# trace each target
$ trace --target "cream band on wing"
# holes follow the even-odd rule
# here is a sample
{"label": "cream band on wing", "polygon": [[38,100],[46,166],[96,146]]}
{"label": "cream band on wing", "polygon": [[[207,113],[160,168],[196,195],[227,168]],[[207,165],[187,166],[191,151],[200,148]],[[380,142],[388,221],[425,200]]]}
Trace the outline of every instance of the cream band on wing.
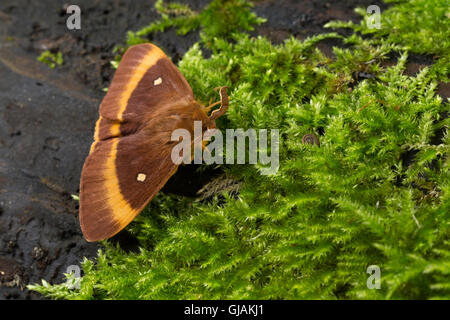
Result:
{"label": "cream band on wing", "polygon": [[138,213],[138,210],[132,208],[128,201],[123,196],[121,192],[115,163],[117,156],[117,147],[120,139],[112,139],[112,141],[110,153],[106,160],[105,168],[103,172],[105,189],[107,194],[106,198],[108,203],[108,207],[110,208],[114,218],[120,226],[119,231],[123,225],[124,226],[131,222]]}

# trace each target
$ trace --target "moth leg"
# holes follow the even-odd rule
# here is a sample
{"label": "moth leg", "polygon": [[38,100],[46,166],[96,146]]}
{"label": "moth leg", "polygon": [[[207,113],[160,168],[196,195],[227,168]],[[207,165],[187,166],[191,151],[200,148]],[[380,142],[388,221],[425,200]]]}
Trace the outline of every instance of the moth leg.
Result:
{"label": "moth leg", "polygon": [[220,117],[225,114],[228,109],[229,104],[229,100],[226,89],[227,91],[228,87],[226,86],[222,86],[224,87],[220,87],[219,91],[221,99],[219,103],[221,104],[221,106],[218,110],[214,110],[211,114],[210,116],[210,120],[214,120]]}
{"label": "moth leg", "polygon": [[211,101],[210,104],[207,108],[206,106],[206,112],[209,112],[212,108],[221,103],[221,101],[217,101],[219,102],[216,102],[212,104],[211,105]]}

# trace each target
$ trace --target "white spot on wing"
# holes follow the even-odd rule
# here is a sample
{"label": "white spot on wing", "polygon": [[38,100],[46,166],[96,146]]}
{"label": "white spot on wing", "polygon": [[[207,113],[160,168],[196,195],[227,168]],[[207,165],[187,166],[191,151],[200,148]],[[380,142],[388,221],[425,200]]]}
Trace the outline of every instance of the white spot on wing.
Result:
{"label": "white spot on wing", "polygon": [[154,85],[156,86],[161,84],[162,82],[162,78],[160,77],[155,80],[154,81]]}
{"label": "white spot on wing", "polygon": [[137,181],[140,182],[144,182],[146,179],[146,174],[142,173],[139,173],[137,177]]}

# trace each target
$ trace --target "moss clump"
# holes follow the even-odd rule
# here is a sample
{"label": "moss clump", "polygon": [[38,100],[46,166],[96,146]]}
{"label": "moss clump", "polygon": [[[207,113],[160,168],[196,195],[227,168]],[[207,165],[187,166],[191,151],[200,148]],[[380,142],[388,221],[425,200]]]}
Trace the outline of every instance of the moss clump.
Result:
{"label": "moss clump", "polygon": [[[279,172],[270,176],[261,175],[259,165],[223,166],[226,174],[242,182],[237,199],[224,192],[224,201],[201,202],[186,198],[159,194],[128,229],[140,240],[140,252],[128,253],[106,241],[96,261],[85,260],[83,264],[84,276],[79,290],[69,290],[65,284],[33,286],[29,287],[52,298],[82,299],[409,299],[450,298],[450,195],[448,114],[449,104],[436,94],[438,74],[425,67],[415,76],[404,75],[408,54],[400,38],[386,38],[376,33],[368,40],[355,34],[343,40],[350,46],[346,49],[335,48],[336,60],[329,60],[314,45],[326,37],[339,37],[335,34],[317,36],[301,41],[292,38],[275,47],[265,38],[251,38],[243,33],[232,33],[230,27],[225,35],[220,32],[207,43],[214,53],[205,59],[199,44],[194,45],[178,64],[200,100],[208,101],[212,95],[211,88],[221,85],[231,85],[231,107],[225,118],[219,119],[218,126],[224,128],[279,128],[281,135]],[[368,265],[378,265],[381,270],[381,290],[369,290],[366,285]],[[320,136],[320,147],[302,144],[302,135],[312,132]],[[393,51],[401,55],[395,66],[383,67],[383,60]],[[401,4],[389,9],[395,26],[404,9]],[[376,78],[357,80],[351,75],[362,70],[376,74]],[[414,16],[424,9],[421,1],[412,1],[409,10]],[[419,19],[416,27],[432,33],[434,24]],[[438,5],[441,1],[427,1]]]}
{"label": "moss clump", "polygon": [[63,64],[63,59],[62,54],[61,52],[53,53],[48,50],[45,50],[37,59],[37,60],[48,65],[49,67],[53,69],[54,68],[58,65],[59,66]]}
{"label": "moss clump", "polygon": [[181,36],[199,28],[202,30],[201,35],[203,40],[208,43],[215,38],[227,38],[234,33],[242,31],[248,31],[253,30],[253,25],[262,23],[266,20],[258,17],[250,11],[252,4],[244,0],[214,0],[200,13],[191,10],[188,6],[177,3],[164,4],[163,0],[158,0],[154,6],[163,17],[158,21],[154,22],[147,26],[136,32],[128,32],[127,41],[128,46],[144,42],[143,37],[153,32],[162,31],[170,27],[174,27]]}
{"label": "moss clump", "polygon": [[408,1],[400,0],[385,0],[385,2],[396,4],[381,14],[380,29],[370,27],[371,15],[366,12],[365,8],[356,8],[355,11],[364,17],[360,24],[355,24],[351,22],[333,21],[324,26],[334,28],[350,28],[365,35],[369,34],[376,35],[373,39],[375,43],[379,44],[388,43],[396,45],[415,53],[436,55],[439,59],[439,63],[436,63],[433,69],[442,80],[448,82],[448,78],[450,61],[450,49],[449,45],[450,29],[450,12],[447,0],[412,0]]}

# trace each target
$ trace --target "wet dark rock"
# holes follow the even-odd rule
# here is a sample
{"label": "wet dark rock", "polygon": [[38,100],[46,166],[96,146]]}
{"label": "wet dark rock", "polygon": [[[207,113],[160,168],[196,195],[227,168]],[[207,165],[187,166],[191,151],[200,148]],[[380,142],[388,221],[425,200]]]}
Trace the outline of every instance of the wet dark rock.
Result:
{"label": "wet dark rock", "polygon": [[[275,43],[279,43],[292,35],[297,38],[302,39],[317,34],[330,32],[334,30],[324,28],[323,25],[332,20],[338,20],[358,22],[361,17],[353,11],[355,7],[367,7],[370,5],[378,5],[382,11],[388,7],[383,1],[363,0],[332,1],[326,0],[307,1],[287,0],[275,1],[269,0],[255,2],[255,12],[260,16],[266,18],[268,22],[258,27],[255,33],[265,35]],[[348,35],[351,33],[348,29],[337,30],[340,34]]]}

